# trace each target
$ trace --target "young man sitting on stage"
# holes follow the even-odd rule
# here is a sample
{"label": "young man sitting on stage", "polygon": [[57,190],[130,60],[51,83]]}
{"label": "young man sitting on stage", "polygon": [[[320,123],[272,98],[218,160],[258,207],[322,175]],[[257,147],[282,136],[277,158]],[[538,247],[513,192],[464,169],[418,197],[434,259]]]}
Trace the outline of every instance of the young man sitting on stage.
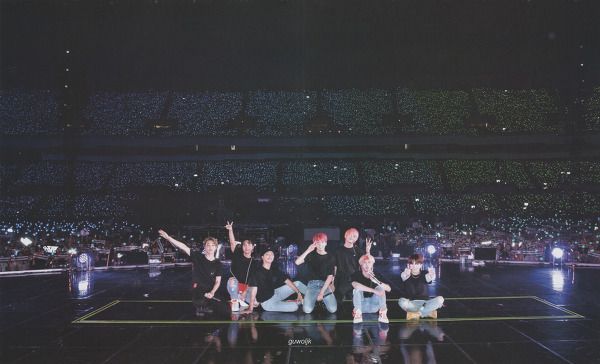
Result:
{"label": "young man sitting on stage", "polygon": [[440,296],[430,299],[427,285],[431,283],[436,277],[434,269],[430,267],[427,272],[422,270],[423,262],[423,256],[420,254],[413,254],[408,259],[408,263],[407,267],[401,274],[401,278],[403,282],[403,290],[402,295],[398,302],[399,306],[407,312],[407,320],[417,319],[425,317],[437,318],[437,309],[443,306],[444,298]]}
{"label": "young man sitting on stage", "polygon": [[373,271],[373,267],[375,260],[371,255],[366,254],[360,257],[359,262],[360,270],[353,273],[351,277],[353,292],[353,303],[354,307],[353,314],[353,323],[362,323],[362,313],[372,313],[379,312],[379,316],[378,321],[384,323],[389,323],[387,316],[386,293],[391,291],[391,287],[387,284],[380,281],[376,278]]}
{"label": "young man sitting on stage", "polygon": [[[245,312],[252,312],[256,302],[260,304],[265,311],[286,312],[296,312],[303,299],[302,292],[306,292],[306,287],[301,281],[292,282],[287,275],[283,273],[276,267],[272,267],[275,256],[273,249],[269,248],[262,253],[262,265],[255,270],[253,275],[250,279],[249,285],[250,299],[250,304],[248,308]],[[297,296],[295,301],[284,301],[295,292]]]}

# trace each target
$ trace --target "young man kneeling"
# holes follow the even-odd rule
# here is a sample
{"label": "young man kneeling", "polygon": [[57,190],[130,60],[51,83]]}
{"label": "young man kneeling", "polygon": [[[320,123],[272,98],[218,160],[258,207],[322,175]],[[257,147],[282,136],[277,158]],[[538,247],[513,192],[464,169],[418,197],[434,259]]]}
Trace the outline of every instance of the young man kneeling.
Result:
{"label": "young man kneeling", "polygon": [[[260,305],[265,311],[286,312],[296,312],[303,299],[302,293],[306,293],[306,287],[301,281],[292,282],[287,275],[283,273],[276,267],[271,267],[275,256],[273,250],[269,248],[262,253],[262,265],[256,269],[249,282],[250,296],[250,303],[247,311],[252,312],[254,307]],[[297,296],[295,301],[284,301],[295,292]]]}

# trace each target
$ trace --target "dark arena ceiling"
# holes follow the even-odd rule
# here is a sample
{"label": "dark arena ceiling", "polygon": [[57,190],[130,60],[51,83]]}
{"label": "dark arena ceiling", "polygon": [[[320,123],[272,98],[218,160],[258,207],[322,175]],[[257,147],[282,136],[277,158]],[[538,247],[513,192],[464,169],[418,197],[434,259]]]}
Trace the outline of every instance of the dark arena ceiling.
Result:
{"label": "dark arena ceiling", "polygon": [[[597,1],[517,0],[495,1],[319,1],[313,0],[267,1],[149,0],[109,1],[1,0],[1,88],[35,88],[50,89],[61,86],[66,77],[78,90],[171,89],[291,89],[395,87],[437,88],[502,87],[528,88],[541,87],[576,89],[583,84],[598,84],[600,67],[582,67],[581,64],[597,65],[600,61]],[[64,74],[68,63],[70,74]]]}

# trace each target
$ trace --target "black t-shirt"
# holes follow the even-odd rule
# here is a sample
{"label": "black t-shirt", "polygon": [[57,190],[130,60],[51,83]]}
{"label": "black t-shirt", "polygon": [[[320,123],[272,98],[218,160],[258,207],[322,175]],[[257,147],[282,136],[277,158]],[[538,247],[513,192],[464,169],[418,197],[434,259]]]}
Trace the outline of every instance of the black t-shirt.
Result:
{"label": "black t-shirt", "polygon": [[205,257],[205,255],[198,251],[193,251],[190,256],[192,263],[192,283],[197,284],[199,289],[210,291],[214,286],[217,276],[222,276],[222,263],[217,259],[210,261]]}
{"label": "black t-shirt", "polygon": [[257,293],[256,298],[258,302],[264,302],[274,296],[274,290],[285,284],[286,279],[290,279],[287,275],[281,272],[278,268],[274,267],[267,269],[260,265],[254,272],[248,284],[253,287],[257,287]]}
{"label": "black t-shirt", "polygon": [[349,248],[342,246],[335,251],[335,259],[337,268],[336,275],[336,279],[340,279],[349,280],[351,275],[355,272],[360,270],[359,267],[358,261],[361,256],[365,254],[363,250],[356,246]]}
{"label": "black t-shirt", "polygon": [[429,298],[428,288],[427,285],[430,284],[426,281],[426,277],[427,271],[422,270],[419,275],[415,276],[411,274],[407,280],[403,282],[402,287],[402,297],[411,300],[428,300]]}
{"label": "black t-shirt", "polygon": [[237,279],[239,283],[247,284],[249,280],[253,270],[255,263],[252,258],[246,258],[243,254],[242,245],[237,245],[233,253],[231,261],[231,265],[230,269],[233,276]]}
{"label": "black t-shirt", "polygon": [[[373,289],[377,287],[377,284],[376,284],[362,274],[362,270],[361,272],[360,270],[355,272],[351,275],[351,280],[352,282],[356,282]],[[374,294],[371,292],[367,292],[363,291],[363,297],[368,298],[366,297],[370,297]]]}
{"label": "black t-shirt", "polygon": [[321,255],[314,251],[305,257],[305,261],[309,269],[308,280],[320,280],[325,281],[328,275],[333,275],[335,268],[335,259],[332,255],[328,254]]}

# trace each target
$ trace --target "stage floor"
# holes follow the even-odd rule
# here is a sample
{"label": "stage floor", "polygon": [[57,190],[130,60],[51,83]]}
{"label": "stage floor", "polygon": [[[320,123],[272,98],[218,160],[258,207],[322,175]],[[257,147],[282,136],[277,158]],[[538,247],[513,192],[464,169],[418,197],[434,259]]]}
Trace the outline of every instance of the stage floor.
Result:
{"label": "stage floor", "polygon": [[[397,303],[397,293],[394,289],[388,298],[390,325],[378,324],[376,314],[366,314],[364,324],[352,325],[351,316],[352,302],[343,302],[335,315],[318,310],[311,314],[297,313],[290,314],[259,312],[253,315],[206,316],[197,318],[189,298],[190,268],[148,269],[91,272],[37,276],[6,277],[0,279],[0,363],[329,363],[394,363],[415,362],[462,363],[600,363],[600,288],[600,270],[538,267],[506,266],[469,267],[447,263],[441,266],[441,275],[431,287],[430,295],[443,295],[446,299],[437,319],[407,322]],[[397,287],[403,263],[377,261],[375,270]]]}

